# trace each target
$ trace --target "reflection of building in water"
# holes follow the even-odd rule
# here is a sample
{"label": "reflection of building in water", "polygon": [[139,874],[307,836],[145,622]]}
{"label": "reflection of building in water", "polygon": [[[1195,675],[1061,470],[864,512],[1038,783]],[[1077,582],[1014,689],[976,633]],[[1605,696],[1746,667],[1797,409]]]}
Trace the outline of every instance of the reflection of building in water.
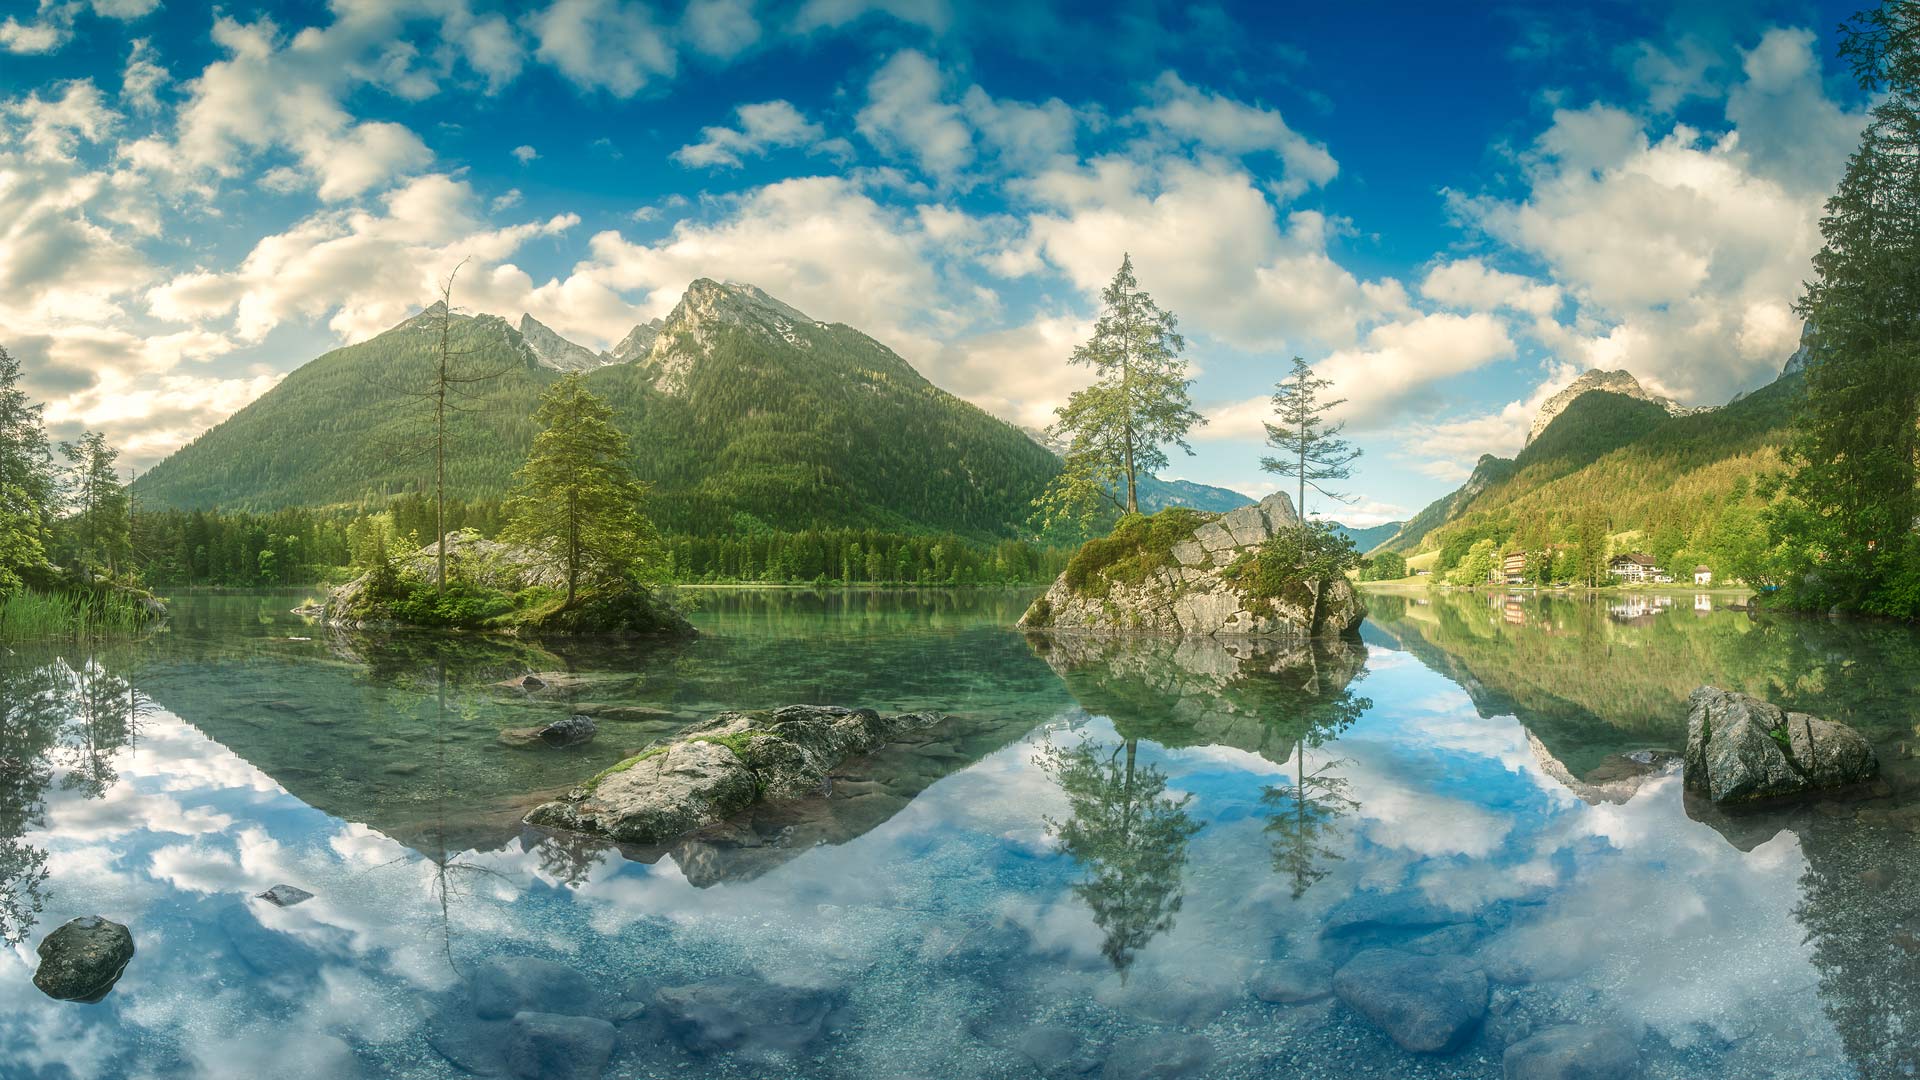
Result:
{"label": "reflection of building in water", "polygon": [[1502,614],[1504,622],[1515,625],[1526,625],[1528,621],[1526,608],[1523,597],[1509,595],[1505,601]]}
{"label": "reflection of building in water", "polygon": [[1673,598],[1669,596],[1628,596],[1610,605],[1609,614],[1616,620],[1630,622],[1650,618],[1673,607]]}
{"label": "reflection of building in water", "polygon": [[1696,594],[1694,598],[1694,610],[1697,612],[1711,612],[1713,608],[1711,596],[1707,594]]}

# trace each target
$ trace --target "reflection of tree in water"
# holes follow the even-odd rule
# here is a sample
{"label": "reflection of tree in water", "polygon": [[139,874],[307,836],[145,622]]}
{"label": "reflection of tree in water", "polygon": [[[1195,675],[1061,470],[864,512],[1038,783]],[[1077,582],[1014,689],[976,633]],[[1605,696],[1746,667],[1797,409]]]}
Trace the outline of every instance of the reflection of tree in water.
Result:
{"label": "reflection of tree in water", "polygon": [[26,940],[46,899],[47,853],[25,842],[25,833],[44,824],[44,796],[59,765],[66,769],[60,786],[100,798],[114,782],[113,755],[130,743],[148,706],[127,681],[109,673],[95,658],[71,666],[57,659],[38,665],[0,666],[0,940],[10,944]]}
{"label": "reflection of tree in water", "polygon": [[[1291,879],[1291,894],[1296,900],[1330,872],[1323,864],[1344,858],[1332,845],[1338,819],[1357,810],[1361,804],[1350,795],[1351,783],[1334,771],[1347,762],[1328,758],[1309,768],[1309,752],[1338,737],[1373,706],[1370,699],[1355,695],[1347,681],[1322,680],[1316,667],[1307,680],[1273,694],[1271,722],[1295,733],[1293,746],[1294,778],[1290,786],[1274,785],[1264,788],[1261,802],[1272,811],[1264,830],[1271,837],[1273,869]],[[1363,671],[1352,676],[1353,682],[1364,676]]]}
{"label": "reflection of tree in water", "polygon": [[1807,867],[1800,881],[1803,898],[1793,914],[1805,929],[1825,1011],[1838,1030],[1847,1053],[1863,1080],[1887,1080],[1920,1076],[1920,838],[1892,824],[1845,819],[1818,822],[1801,831]]}
{"label": "reflection of tree in water", "polygon": [[1070,813],[1065,821],[1048,820],[1061,850],[1081,864],[1088,877],[1073,887],[1105,934],[1103,952],[1116,970],[1125,975],[1136,956],[1155,936],[1170,930],[1181,905],[1181,878],[1190,838],[1202,827],[1187,814],[1188,795],[1176,799],[1166,796],[1167,777],[1158,767],[1137,764],[1137,739],[1109,749],[1087,739],[1065,748],[1048,743],[1035,758],[1066,794]]}

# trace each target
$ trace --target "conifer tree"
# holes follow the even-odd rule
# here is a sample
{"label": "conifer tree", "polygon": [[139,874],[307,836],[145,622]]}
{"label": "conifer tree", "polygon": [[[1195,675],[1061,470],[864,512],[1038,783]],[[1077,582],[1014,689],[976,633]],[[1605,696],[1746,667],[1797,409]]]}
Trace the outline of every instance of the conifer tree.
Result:
{"label": "conifer tree", "polygon": [[1066,444],[1066,467],[1037,505],[1043,518],[1066,516],[1084,518],[1088,508],[1106,498],[1128,513],[1139,513],[1138,477],[1167,467],[1166,446],[1175,445],[1190,453],[1186,433],[1205,420],[1190,406],[1188,364],[1180,355],[1186,345],[1173,314],[1162,310],[1138,285],[1129,255],[1102,294],[1102,312],[1091,338],[1076,349],[1069,362],[1094,369],[1094,384],[1072,394],[1048,433]]}
{"label": "conifer tree", "polygon": [[1920,3],[1885,3],[1845,24],[1841,53],[1864,89],[1881,95],[1820,224],[1824,240],[1800,309],[1814,329],[1806,372],[1806,402],[1789,457],[1797,466],[1789,492],[1811,511],[1793,516],[1794,546],[1817,565],[1823,596],[1801,598],[1810,603],[1871,606],[1870,596],[1896,560],[1913,555],[1910,539],[1920,502],[1916,489],[1920,412]]}
{"label": "conifer tree", "polygon": [[1316,377],[1303,359],[1295,355],[1289,375],[1277,383],[1272,402],[1277,422],[1266,423],[1267,445],[1278,453],[1262,459],[1262,469],[1297,481],[1297,511],[1304,522],[1307,516],[1305,493],[1309,487],[1329,498],[1344,502],[1345,496],[1321,487],[1321,481],[1349,479],[1352,465],[1362,452],[1341,437],[1345,422],[1328,423],[1327,414],[1345,399],[1322,400],[1321,395],[1332,382]]}
{"label": "conifer tree", "polygon": [[545,394],[535,418],[543,429],[536,437],[528,461],[518,472],[506,507],[509,521],[502,538],[539,547],[558,559],[567,579],[566,605],[573,607],[583,587],[636,579],[649,569],[657,547],[653,526],[640,510],[647,489],[631,472],[628,440],[613,423],[612,409],[588,390],[576,372],[559,380]]}
{"label": "conifer tree", "polygon": [[62,455],[68,460],[67,493],[70,515],[67,525],[73,538],[73,546],[84,563],[115,573],[129,548],[129,505],[127,492],[115,466],[120,452],[108,444],[103,433],[89,431],[73,442],[61,444]]}
{"label": "conifer tree", "polygon": [[21,370],[19,362],[0,346],[0,596],[21,587],[23,575],[45,565],[45,540],[54,500],[54,479],[50,446],[42,421],[42,405],[31,403],[19,383]]}

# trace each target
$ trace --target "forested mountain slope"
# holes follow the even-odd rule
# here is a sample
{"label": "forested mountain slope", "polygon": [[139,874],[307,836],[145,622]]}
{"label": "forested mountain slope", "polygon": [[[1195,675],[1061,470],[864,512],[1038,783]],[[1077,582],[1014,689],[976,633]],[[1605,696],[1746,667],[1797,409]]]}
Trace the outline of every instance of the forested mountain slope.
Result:
{"label": "forested mountain slope", "polygon": [[[934,386],[891,350],[851,327],[815,322],[753,287],[696,280],[650,342],[585,375],[589,387],[610,402],[633,441],[638,475],[655,485],[652,510],[665,529],[706,534],[758,523],[783,529],[840,526],[950,531],[981,536],[1004,535],[1028,516],[1031,501],[1058,470],[1058,461],[1015,428]],[[279,386],[155,467],[135,485],[142,505],[184,508],[264,509],[368,503],[429,486],[431,411],[410,394],[423,386],[438,347],[438,320],[430,310],[368,341],[330,352],[289,375]],[[542,390],[561,375],[540,363],[520,330],[497,316],[453,317],[452,346],[464,371],[498,377],[459,386],[450,426],[449,494],[469,500],[498,497],[525,456],[534,431],[530,418]]]}
{"label": "forested mountain slope", "polygon": [[1525,522],[1563,523],[1577,506],[1598,505],[1605,510],[1611,532],[1673,530],[1687,534],[1731,504],[1748,498],[1758,475],[1776,469],[1805,383],[1799,373],[1789,373],[1767,386],[1718,409],[1671,417],[1661,404],[1596,390],[1578,397],[1512,460],[1484,456],[1468,485],[1428,507],[1384,546],[1407,553],[1440,548],[1451,537],[1466,533],[1506,540]]}

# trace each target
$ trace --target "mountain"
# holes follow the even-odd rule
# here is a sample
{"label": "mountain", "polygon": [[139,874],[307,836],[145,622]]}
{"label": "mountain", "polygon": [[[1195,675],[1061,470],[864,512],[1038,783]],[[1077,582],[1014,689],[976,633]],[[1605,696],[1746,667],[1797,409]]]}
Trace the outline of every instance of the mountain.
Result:
{"label": "mountain", "polygon": [[1789,373],[1764,387],[1717,408],[1688,410],[1676,415],[1659,399],[1591,389],[1569,402],[1512,460],[1484,455],[1465,486],[1429,505],[1383,546],[1406,554],[1438,548],[1450,537],[1465,533],[1507,539],[1522,521],[1567,521],[1570,508],[1597,498],[1607,508],[1613,532],[1650,531],[1667,524],[1686,532],[1749,496],[1758,475],[1776,469],[1805,386],[1799,373]]}
{"label": "mountain", "polygon": [[536,320],[529,314],[523,314],[518,327],[519,332],[539,364],[563,372],[589,371],[610,361],[605,357],[566,339]]}
{"label": "mountain", "polygon": [[1354,528],[1336,522],[1332,525],[1336,532],[1352,541],[1356,550],[1363,554],[1369,553],[1396,535],[1406,523],[1402,522],[1391,522],[1367,528]]}
{"label": "mountain", "polygon": [[[664,529],[712,534],[747,528],[864,527],[1004,537],[1030,514],[1030,502],[1058,470],[1058,461],[1015,428],[932,385],[889,348],[851,327],[815,321],[751,285],[693,281],[666,320],[640,326],[603,360],[525,317],[518,326],[492,315],[454,316],[450,343],[465,370],[500,374],[488,381],[462,385],[449,420],[448,492],[465,499],[498,498],[526,456],[540,394],[560,375],[555,364],[587,364],[586,385],[609,402],[634,444],[636,472],[655,487],[651,507]],[[277,387],[157,465],[135,484],[143,506],[245,509],[362,504],[425,488],[429,475],[426,410],[416,396],[439,346],[437,306],[369,340],[326,353],[287,376]]]}
{"label": "mountain", "polygon": [[1578,377],[1568,386],[1548,399],[1532,422],[1527,441],[1531,443],[1563,412],[1586,393],[1597,391],[1613,393],[1656,404],[1670,416],[1683,416],[1702,410],[1686,407],[1669,398],[1647,392],[1632,374],[1623,370],[1610,371],[1590,369]]}

